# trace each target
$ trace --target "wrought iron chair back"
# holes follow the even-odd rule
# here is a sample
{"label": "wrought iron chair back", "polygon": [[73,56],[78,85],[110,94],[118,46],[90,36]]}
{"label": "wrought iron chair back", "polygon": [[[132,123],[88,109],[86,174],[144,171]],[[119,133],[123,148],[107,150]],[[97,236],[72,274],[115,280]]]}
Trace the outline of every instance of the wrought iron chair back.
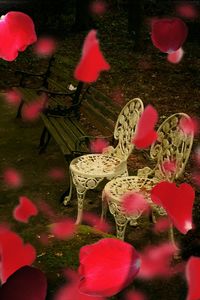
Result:
{"label": "wrought iron chair back", "polygon": [[[166,180],[173,181],[178,178],[182,174],[184,170],[190,154],[193,142],[193,137],[194,139],[193,133],[187,135],[183,130],[180,125],[180,119],[184,118],[190,121],[191,119],[187,114],[183,113],[176,113],[167,118],[160,126],[157,131],[158,135],[157,141],[151,146],[150,153],[151,158],[157,161],[156,166],[154,170],[154,176],[162,180],[162,179]],[[164,167],[164,163],[169,161],[175,163],[175,167],[173,171],[166,171]]]}
{"label": "wrought iron chair back", "polygon": [[136,127],[138,123],[138,121],[144,109],[143,102],[138,98],[134,98],[127,103],[122,110],[119,115],[114,129],[114,139],[118,141],[118,143],[113,152],[113,155],[115,155],[121,159],[126,160],[127,160],[132,151],[134,146],[132,142],[133,137],[135,132],[136,132]]}

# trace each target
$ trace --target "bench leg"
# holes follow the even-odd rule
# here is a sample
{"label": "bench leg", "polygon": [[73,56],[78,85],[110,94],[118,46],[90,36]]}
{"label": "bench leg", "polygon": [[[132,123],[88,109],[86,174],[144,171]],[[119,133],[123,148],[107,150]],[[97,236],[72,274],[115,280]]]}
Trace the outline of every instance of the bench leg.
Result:
{"label": "bench leg", "polygon": [[16,116],[17,119],[21,119],[22,117],[21,113],[23,105],[24,105],[24,100],[20,100],[22,101],[20,102]]}
{"label": "bench leg", "polygon": [[51,135],[45,126],[44,128],[40,138],[39,148],[40,150],[39,149],[39,154],[43,153],[47,147],[49,143],[51,136]]}

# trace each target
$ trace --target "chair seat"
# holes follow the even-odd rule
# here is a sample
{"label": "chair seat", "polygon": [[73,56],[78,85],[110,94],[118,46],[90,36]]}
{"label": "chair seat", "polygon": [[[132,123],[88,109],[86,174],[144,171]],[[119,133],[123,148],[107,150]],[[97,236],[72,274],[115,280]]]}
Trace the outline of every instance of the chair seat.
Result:
{"label": "chair seat", "polygon": [[157,184],[160,180],[156,178],[148,178],[136,176],[129,176],[127,177],[122,177],[116,178],[107,183],[104,189],[104,194],[107,200],[107,201],[112,203],[116,206],[121,206],[121,200],[123,195],[128,192],[138,192],[143,193],[144,196],[149,205],[154,209],[161,215],[166,215],[166,214],[165,210],[161,207],[154,204],[151,199],[150,194],[151,189]]}
{"label": "chair seat", "polygon": [[76,158],[71,162],[70,167],[71,171],[76,174],[81,176],[88,177],[93,177],[97,178],[104,177],[112,177],[112,175],[121,174],[124,169],[126,166],[126,161],[123,161],[116,157],[107,155],[97,154],[87,154],[89,155],[84,155]]}

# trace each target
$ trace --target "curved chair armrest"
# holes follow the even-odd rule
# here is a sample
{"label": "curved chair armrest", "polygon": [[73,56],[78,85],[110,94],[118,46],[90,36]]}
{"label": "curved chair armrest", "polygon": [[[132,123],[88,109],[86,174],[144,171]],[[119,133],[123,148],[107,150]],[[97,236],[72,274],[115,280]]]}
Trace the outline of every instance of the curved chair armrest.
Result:
{"label": "curved chair armrest", "polygon": [[152,169],[148,167],[144,167],[144,168],[138,170],[137,175],[138,177],[142,177],[146,178],[154,171]]}

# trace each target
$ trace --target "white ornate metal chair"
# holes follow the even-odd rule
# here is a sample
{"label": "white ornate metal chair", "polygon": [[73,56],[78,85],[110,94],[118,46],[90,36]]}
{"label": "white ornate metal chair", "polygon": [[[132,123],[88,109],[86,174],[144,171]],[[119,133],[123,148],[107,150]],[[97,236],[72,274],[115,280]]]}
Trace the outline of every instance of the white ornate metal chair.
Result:
{"label": "white ornate metal chair", "polygon": [[137,124],[140,117],[144,109],[143,103],[138,97],[129,101],[124,107],[120,113],[117,120],[114,131],[114,139],[118,141],[117,147],[113,148],[112,146],[108,147],[107,151],[102,154],[86,154],[72,160],[70,166],[71,176],[72,178],[71,185],[73,181],[76,188],[77,193],[78,205],[78,211],[76,223],[77,224],[81,223],[82,219],[83,208],[83,204],[85,196],[87,190],[91,189],[95,189],[101,181],[106,178],[109,180],[116,177],[121,176],[128,176],[127,164],[127,160],[132,151],[134,146],[131,142],[134,136],[136,129]]}
{"label": "white ornate metal chair", "polygon": [[[121,207],[121,200],[124,194],[131,191],[142,192],[146,200],[152,209],[152,213],[156,212],[160,215],[166,215],[166,211],[153,203],[150,196],[150,192],[154,185],[161,181],[166,180],[171,182],[178,178],[183,172],[186,164],[189,157],[193,142],[193,135],[187,135],[180,129],[179,122],[182,117],[190,119],[189,115],[182,113],[176,113],[165,120],[160,126],[157,131],[158,133],[158,140],[151,146],[150,153],[150,157],[156,161],[155,167],[152,169],[148,167],[138,170],[137,176],[130,176],[113,179],[105,185],[102,196],[102,219],[104,218],[108,207],[110,212],[114,217],[116,225],[116,231],[117,237],[123,240],[127,223],[130,222],[130,225],[137,225],[137,220],[144,211],[139,211],[135,214],[130,216],[125,213]],[[166,172],[163,167],[163,163],[170,160],[176,160],[176,170],[170,172]],[[170,237],[173,243],[174,243],[173,227],[171,225],[170,232]]]}

